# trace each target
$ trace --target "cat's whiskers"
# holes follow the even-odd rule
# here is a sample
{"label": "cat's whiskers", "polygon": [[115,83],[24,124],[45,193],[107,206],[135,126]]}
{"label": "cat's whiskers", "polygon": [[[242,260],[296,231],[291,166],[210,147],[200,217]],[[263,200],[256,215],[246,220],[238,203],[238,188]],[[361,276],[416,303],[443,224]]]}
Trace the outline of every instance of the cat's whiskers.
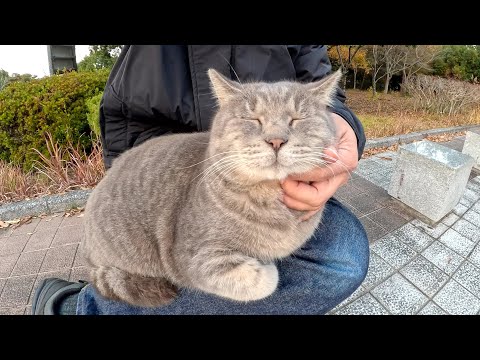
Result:
{"label": "cat's whiskers", "polygon": [[193,178],[191,182],[192,182],[198,178],[198,177],[207,175],[209,172],[214,171],[216,167],[222,165],[227,162],[232,161],[237,157],[239,157],[238,153],[234,155],[230,155],[223,158],[217,161],[203,170],[198,175]]}
{"label": "cat's whiskers", "polygon": [[222,163],[218,162],[215,166],[211,166],[204,171],[202,177],[197,184],[197,186],[201,184],[204,181],[210,176],[221,170],[230,166],[238,163],[239,162],[234,159],[230,159],[227,161]]}
{"label": "cat's whiskers", "polygon": [[308,154],[316,155],[322,158],[324,158],[330,160],[335,160],[334,162],[338,164],[344,168],[348,174],[351,179],[352,175],[351,173],[352,173],[344,163],[340,160],[329,156],[323,153],[317,152],[312,152]]}

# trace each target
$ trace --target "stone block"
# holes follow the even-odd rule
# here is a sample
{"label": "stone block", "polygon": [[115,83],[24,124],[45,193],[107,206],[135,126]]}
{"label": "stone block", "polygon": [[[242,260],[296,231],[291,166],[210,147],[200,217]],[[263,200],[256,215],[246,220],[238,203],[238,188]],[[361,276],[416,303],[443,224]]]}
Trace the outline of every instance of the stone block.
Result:
{"label": "stone block", "polygon": [[462,153],[470,156],[474,159],[475,163],[473,167],[477,170],[480,170],[480,131],[467,131],[465,141],[463,147]]}
{"label": "stone block", "polygon": [[464,193],[474,161],[472,157],[438,144],[425,140],[420,142],[399,146],[399,153],[388,191],[390,195],[417,211],[435,223],[439,221],[455,207]]}

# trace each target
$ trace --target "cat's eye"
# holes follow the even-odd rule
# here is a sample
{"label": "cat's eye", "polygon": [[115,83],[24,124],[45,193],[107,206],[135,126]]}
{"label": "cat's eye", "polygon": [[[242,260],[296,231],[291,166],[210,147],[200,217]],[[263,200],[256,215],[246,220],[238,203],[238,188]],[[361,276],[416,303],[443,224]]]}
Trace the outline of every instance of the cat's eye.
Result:
{"label": "cat's eye", "polygon": [[241,119],[249,121],[254,121],[259,123],[260,124],[261,124],[261,120],[258,118],[252,118],[244,117]]}
{"label": "cat's eye", "polygon": [[289,122],[289,126],[292,126],[293,122],[301,120],[303,120],[306,118],[302,117],[304,118],[298,117],[294,117],[296,118],[291,118]]}

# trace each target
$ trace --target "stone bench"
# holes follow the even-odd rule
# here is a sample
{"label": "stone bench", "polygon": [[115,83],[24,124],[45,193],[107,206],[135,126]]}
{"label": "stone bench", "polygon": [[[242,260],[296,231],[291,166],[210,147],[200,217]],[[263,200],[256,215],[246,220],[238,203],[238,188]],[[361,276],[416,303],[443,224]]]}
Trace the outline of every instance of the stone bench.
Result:
{"label": "stone bench", "polygon": [[470,156],[475,160],[474,169],[479,170],[480,172],[480,130],[475,131],[467,131],[465,141],[462,152],[463,153]]}
{"label": "stone bench", "polygon": [[438,144],[426,140],[406,145],[399,146],[398,155],[393,174],[389,185],[388,192],[391,196],[401,201],[435,223],[439,221],[455,207],[464,193],[474,162],[473,158],[460,152]]}

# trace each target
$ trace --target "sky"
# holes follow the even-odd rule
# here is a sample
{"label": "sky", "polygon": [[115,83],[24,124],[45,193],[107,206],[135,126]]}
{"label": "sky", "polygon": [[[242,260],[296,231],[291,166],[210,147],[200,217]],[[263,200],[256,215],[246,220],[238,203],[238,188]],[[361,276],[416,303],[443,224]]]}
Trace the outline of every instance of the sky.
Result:
{"label": "sky", "polygon": [[[24,74],[22,73],[29,73],[33,75],[37,75],[38,78],[50,75],[49,68],[47,50],[47,45],[0,45],[0,68],[6,71],[11,75],[14,73]],[[88,45],[75,45],[77,63],[81,61],[89,52]]]}

